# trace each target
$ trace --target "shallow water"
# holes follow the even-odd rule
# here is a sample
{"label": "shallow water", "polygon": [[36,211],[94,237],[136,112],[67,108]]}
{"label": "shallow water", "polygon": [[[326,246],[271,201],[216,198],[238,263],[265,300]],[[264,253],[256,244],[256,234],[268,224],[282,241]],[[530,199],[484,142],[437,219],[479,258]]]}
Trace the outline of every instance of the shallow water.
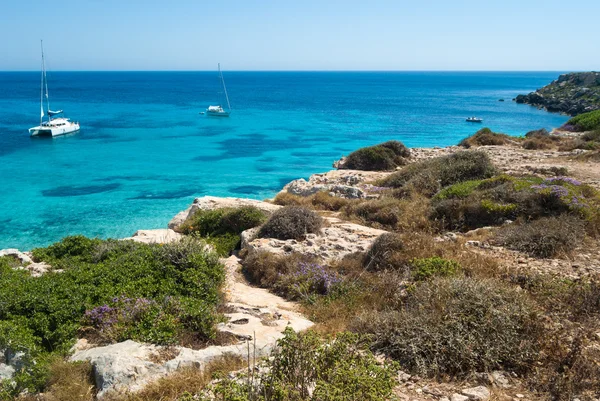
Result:
{"label": "shallow water", "polygon": [[[231,118],[208,117],[198,113],[217,100],[218,82],[213,72],[56,72],[49,75],[51,106],[65,110],[68,117],[80,121],[82,130],[75,135],[53,138],[30,138],[26,129],[39,123],[39,72],[0,72],[0,248],[15,247],[26,249],[51,243],[67,235],[80,233],[104,238],[130,236],[135,230],[165,227],[172,216],[185,207],[197,196],[205,195],[249,197],[259,199],[271,197],[290,180],[330,169],[334,160],[360,147],[395,138],[410,146],[442,146],[454,144],[484,126],[513,135],[522,135],[532,129],[557,127],[568,118],[511,102],[518,93],[527,93],[550,82],[558,76],[559,72],[360,72],[228,72],[224,74],[233,109]],[[465,118],[473,115],[483,118],[484,124],[466,123]]]}

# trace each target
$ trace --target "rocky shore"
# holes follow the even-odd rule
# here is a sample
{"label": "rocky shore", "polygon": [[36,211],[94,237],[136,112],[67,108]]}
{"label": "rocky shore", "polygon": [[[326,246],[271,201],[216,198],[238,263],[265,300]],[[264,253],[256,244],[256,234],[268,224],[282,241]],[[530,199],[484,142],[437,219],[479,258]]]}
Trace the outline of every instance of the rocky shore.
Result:
{"label": "rocky shore", "polygon": [[[249,356],[248,345],[252,343],[257,357],[268,357],[287,327],[302,331],[314,326],[300,304],[253,285],[242,272],[242,258],[255,254],[269,254],[278,257],[300,254],[328,264],[335,264],[347,257],[366,253],[387,230],[361,224],[338,211],[321,212],[325,223],[319,233],[307,234],[301,239],[260,238],[257,227],[241,233],[241,250],[229,257],[220,259],[226,271],[224,315],[227,320],[219,324],[217,330],[233,339],[229,345],[213,345],[200,350],[178,346],[156,346],[130,340],[101,346],[81,338],[71,350],[70,361],[86,361],[92,364],[97,398],[138,391],[159,378],[167,377],[183,367],[203,368],[220,356],[232,354],[244,359]],[[435,236],[434,241],[441,246],[455,247],[461,252],[492,260],[497,264],[497,271],[507,275],[528,277],[534,274],[550,275],[565,280],[579,281],[600,274],[600,254],[598,244],[590,241],[580,246],[567,258],[539,258],[498,245],[489,234],[495,227],[484,227],[475,230],[463,231],[448,230]],[[456,401],[498,399],[509,401],[539,399],[529,389],[524,379],[513,372],[495,370],[491,372],[479,372],[461,381],[427,379],[400,371],[395,382],[394,394],[400,400],[423,400]],[[600,191],[600,163],[579,161],[578,156],[587,151],[529,150],[513,144],[481,146],[477,149],[485,153],[502,173],[518,176],[556,177],[568,172],[569,176]],[[306,198],[325,192],[331,197],[353,201],[378,200],[382,189],[377,184],[397,171],[336,170],[289,182],[278,194]],[[182,238],[182,225],[199,211],[253,207],[271,215],[282,208],[271,200],[261,201],[248,199],[207,197],[195,199],[192,205],[173,218],[165,230],[141,230],[125,240],[159,244],[177,242]],[[2,250],[0,256],[14,257],[20,266],[15,268],[29,270],[34,277],[52,270],[50,265],[34,263],[29,253],[22,253],[17,250]],[[411,148],[411,163],[452,155],[465,150],[457,145],[443,148]],[[0,379],[10,380],[20,362],[19,355],[10,355],[6,349],[0,361]],[[595,342],[587,343],[586,347],[600,347],[600,330]],[[576,113],[580,109],[572,105],[561,111]],[[574,78],[562,77],[555,83],[570,82]]]}
{"label": "rocky shore", "polygon": [[557,112],[575,116],[579,114],[595,110],[600,109],[600,72],[583,72],[579,73],[572,73],[560,75],[558,79],[546,86],[528,94],[520,94],[514,99],[518,103],[522,103],[545,109],[551,112]]}

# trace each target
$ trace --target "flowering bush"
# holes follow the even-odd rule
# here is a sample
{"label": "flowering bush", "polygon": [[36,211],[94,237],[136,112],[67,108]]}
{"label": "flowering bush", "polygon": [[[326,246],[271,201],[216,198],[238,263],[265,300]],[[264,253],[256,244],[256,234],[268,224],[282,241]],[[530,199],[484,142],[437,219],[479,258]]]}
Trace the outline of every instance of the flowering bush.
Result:
{"label": "flowering bush", "polygon": [[343,281],[337,274],[321,264],[305,262],[299,262],[297,269],[286,274],[280,274],[277,286],[283,290],[290,299],[298,298],[308,300],[314,295],[328,295],[338,285]]}

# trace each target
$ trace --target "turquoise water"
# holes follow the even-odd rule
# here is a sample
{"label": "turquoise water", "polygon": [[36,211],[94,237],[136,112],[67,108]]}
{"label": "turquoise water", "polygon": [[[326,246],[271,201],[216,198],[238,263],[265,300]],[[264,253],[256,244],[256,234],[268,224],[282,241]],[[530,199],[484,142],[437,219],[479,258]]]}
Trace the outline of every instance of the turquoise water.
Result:
{"label": "turquoise water", "polygon": [[[565,122],[566,117],[515,104],[511,99],[520,93],[527,93],[552,81],[560,73],[448,72],[224,72],[233,110],[231,118],[214,118],[198,114],[217,99],[218,82],[213,72],[54,72],[49,77],[52,109],[63,108],[72,119],[80,121],[82,129],[77,135],[53,138],[30,138],[26,129],[37,124],[39,116],[39,72],[0,72],[0,248],[15,247],[26,249],[51,243],[67,235],[80,233],[104,238],[130,236],[136,229],[164,228],[172,216],[185,207],[197,196],[206,195],[271,198],[287,181],[330,169],[334,160],[359,147],[391,139],[401,140],[409,146],[441,146],[454,144],[483,126],[514,135],[521,135],[532,129],[556,127]],[[463,119],[472,115],[483,117],[484,125],[468,124]]]}

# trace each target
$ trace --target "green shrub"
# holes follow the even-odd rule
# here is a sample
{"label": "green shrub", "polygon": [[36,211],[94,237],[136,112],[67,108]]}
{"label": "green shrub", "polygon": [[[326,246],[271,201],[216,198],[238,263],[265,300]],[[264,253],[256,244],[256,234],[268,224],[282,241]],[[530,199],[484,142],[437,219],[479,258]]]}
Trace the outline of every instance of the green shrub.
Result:
{"label": "green shrub", "polygon": [[406,159],[410,157],[410,151],[400,141],[389,141],[378,145],[359,149],[351,153],[346,159],[342,168],[347,169],[366,170],[370,171],[385,170],[391,170],[407,163]]}
{"label": "green shrub", "polygon": [[298,334],[288,327],[262,372],[250,377],[244,374],[235,379],[222,380],[211,388],[209,399],[281,401],[288,400],[357,400],[376,401],[391,398],[398,368],[397,364],[386,362],[381,365],[368,349],[367,343],[358,336],[350,333],[340,333],[334,338],[322,340],[313,332]]}
{"label": "green shrub", "polygon": [[496,239],[498,243],[508,248],[527,253],[532,256],[536,257],[545,258],[571,253],[582,241],[585,234],[584,223],[578,218],[568,215],[564,215],[557,217],[549,217],[543,218],[524,224],[513,224],[500,228],[496,234]]}
{"label": "green shrub", "polygon": [[409,294],[404,308],[394,311],[365,315],[354,324],[354,330],[372,335],[373,349],[388,354],[415,373],[430,376],[465,376],[471,373],[499,369],[526,373],[530,369],[539,349],[539,340],[543,330],[534,305],[523,292],[493,280],[478,280],[470,278],[439,278],[418,284]]}
{"label": "green shrub", "polygon": [[265,221],[267,217],[264,211],[252,206],[243,206],[238,208],[222,208],[210,210],[198,210],[183,223],[178,229],[181,233],[196,235],[204,239],[213,246],[219,255],[223,256],[227,256],[239,245],[241,232],[251,228],[257,227]]}
{"label": "green shrub", "polygon": [[213,339],[218,319],[217,308],[221,299],[221,287],[224,280],[224,271],[215,254],[206,250],[206,245],[191,238],[165,245],[136,243],[129,241],[74,239],[70,237],[45,249],[38,249],[36,253],[45,260],[52,260],[53,267],[63,269],[62,273],[49,273],[33,278],[27,271],[11,269],[8,264],[0,260],[0,350],[5,344],[12,349],[27,351],[27,364],[15,391],[26,389],[40,391],[47,369],[45,362],[54,355],[66,353],[78,335],[107,342],[131,339],[159,344],[178,342],[179,338],[192,336],[200,340]]}
{"label": "green shrub", "polygon": [[310,209],[300,206],[285,206],[274,213],[260,229],[259,234],[260,237],[276,238],[281,240],[294,239],[302,239],[307,233],[318,233],[323,225],[323,220],[318,213]]}
{"label": "green shrub", "polygon": [[475,147],[479,146],[498,145],[503,145],[511,142],[512,140],[508,135],[499,133],[495,133],[488,128],[482,128],[473,135],[464,139],[459,142],[459,146],[467,148]]}
{"label": "green shrub", "polygon": [[490,179],[462,183],[443,189],[433,199],[433,210],[431,218],[442,223],[444,228],[456,230],[467,230],[485,226],[502,224],[505,220],[514,220],[520,217],[529,220],[550,216],[556,216],[566,213],[573,213],[583,218],[590,232],[594,232],[600,210],[600,198],[596,190],[571,178],[565,177],[555,177],[544,180],[536,177],[514,177],[506,175],[501,175]]}
{"label": "green shrub", "polygon": [[417,281],[423,281],[435,277],[451,276],[456,274],[462,269],[459,263],[455,261],[446,259],[436,256],[433,257],[413,259],[410,263],[412,272],[413,279]]}
{"label": "green shrub", "polygon": [[465,181],[488,178],[493,176],[496,170],[486,153],[479,151],[462,151],[446,156],[437,157],[413,164],[389,176],[380,183],[383,186],[395,188],[401,188],[405,187],[413,189],[417,192],[428,196],[432,196],[442,188],[454,184]]}
{"label": "green shrub", "polygon": [[588,131],[600,129],[600,110],[597,110],[585,113],[576,116],[570,119],[565,125],[573,126],[575,131]]}

